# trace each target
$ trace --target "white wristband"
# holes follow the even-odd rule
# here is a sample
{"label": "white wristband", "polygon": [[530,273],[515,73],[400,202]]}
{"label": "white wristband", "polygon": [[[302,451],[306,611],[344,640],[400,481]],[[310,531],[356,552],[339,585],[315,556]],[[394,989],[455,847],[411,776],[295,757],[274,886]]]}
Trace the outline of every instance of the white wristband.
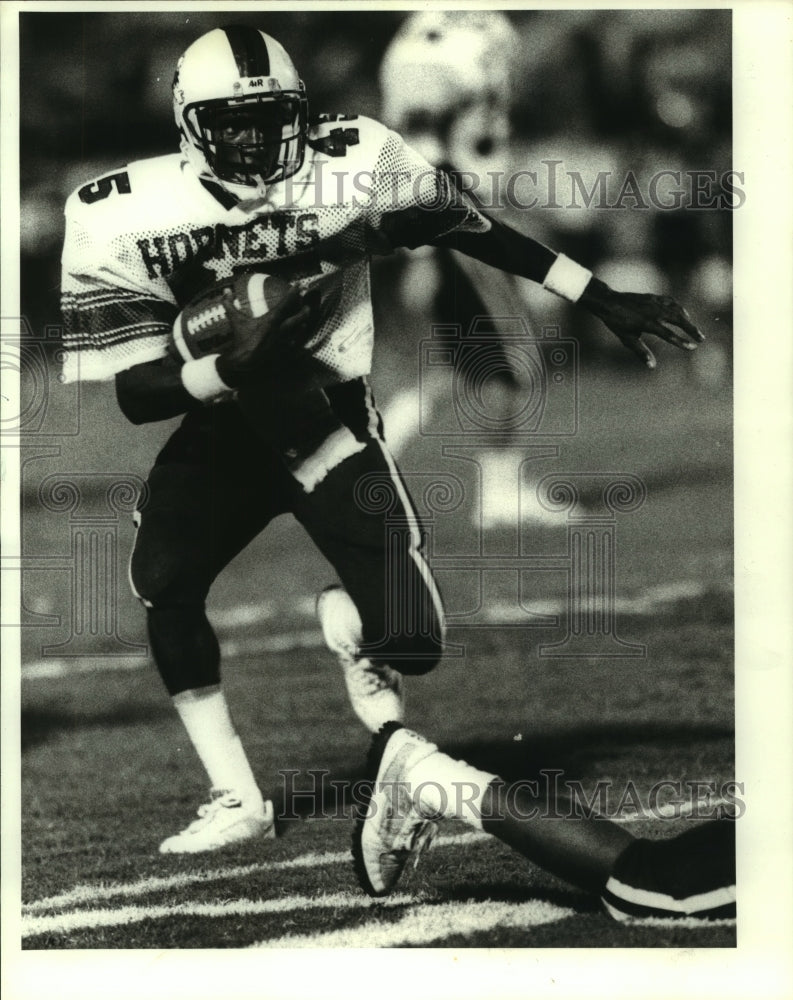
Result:
{"label": "white wristband", "polygon": [[591,272],[563,254],[559,254],[547,273],[543,283],[544,288],[573,303],[579,300],[590,280],[593,276]]}
{"label": "white wristband", "polygon": [[231,394],[233,390],[223,382],[217,372],[215,363],[219,355],[214,354],[202,358],[188,361],[182,366],[181,373],[182,382],[187,392],[196,399],[202,402],[212,402]]}

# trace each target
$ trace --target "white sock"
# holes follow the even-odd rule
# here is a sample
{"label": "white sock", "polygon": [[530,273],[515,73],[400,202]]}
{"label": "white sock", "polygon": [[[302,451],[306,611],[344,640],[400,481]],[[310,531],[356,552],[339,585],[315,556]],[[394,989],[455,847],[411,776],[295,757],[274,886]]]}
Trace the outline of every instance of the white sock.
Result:
{"label": "white sock", "polygon": [[478,770],[465,762],[454,759],[438,750],[420,761],[409,770],[410,791],[414,797],[418,791],[421,812],[462,820],[477,829],[482,829],[482,801],[489,783],[495,779],[496,775]]}
{"label": "white sock", "polygon": [[207,773],[212,788],[235,791],[246,804],[255,807],[262,804],[262,797],[243,747],[232,722],[224,694],[219,686],[186,690],[174,696],[172,700],[194,747]]}

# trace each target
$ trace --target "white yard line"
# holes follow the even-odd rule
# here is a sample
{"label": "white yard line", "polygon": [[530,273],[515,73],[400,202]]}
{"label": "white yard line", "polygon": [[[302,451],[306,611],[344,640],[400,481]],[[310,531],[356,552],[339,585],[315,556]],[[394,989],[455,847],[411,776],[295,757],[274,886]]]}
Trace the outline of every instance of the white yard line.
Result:
{"label": "white yard line", "polygon": [[[29,916],[44,911],[76,906],[90,906],[109,899],[134,897],[218,881],[227,881],[261,873],[271,873],[299,869],[351,863],[351,852],[347,851],[310,853],[290,859],[216,869],[205,871],[180,873],[172,876],[154,876],[127,883],[100,885],[80,885],[64,893],[23,904],[23,916]],[[438,838],[433,849],[448,847],[461,847],[484,840],[491,839],[485,833],[467,832]]]}
{"label": "white yard line", "polygon": [[[106,908],[97,905],[112,899],[135,897],[216,882],[228,882],[258,874],[350,863],[349,851],[313,852],[290,859],[139,879],[133,882],[104,885],[82,885],[64,893],[29,903],[23,907],[22,938],[141,923],[148,919],[171,919],[191,916],[209,918],[264,915],[325,908],[336,909],[412,906],[411,910],[395,922],[370,921],[354,928],[304,935],[292,935],[261,941],[252,948],[395,947],[412,944],[427,945],[457,934],[467,935],[500,927],[530,928],[572,917],[577,911],[534,899],[523,903],[480,901],[421,904],[415,896],[400,894],[374,901],[360,893],[340,892],[315,897],[297,896],[266,900],[232,899],[224,902],[128,905]],[[491,839],[486,833],[473,831],[437,839],[436,848],[467,846]],[[660,819],[661,809],[654,813],[645,813],[623,818],[623,822]],[[703,926],[697,920],[691,926]]]}
{"label": "white yard line", "polygon": [[400,906],[416,902],[416,897],[402,894],[392,896],[385,900],[374,900],[361,893],[339,892],[316,897],[298,896],[266,900],[235,899],[218,903],[205,903],[191,902],[168,905],[133,905],[112,909],[74,910],[56,914],[24,918],[22,926],[22,938],[51,934],[67,934],[76,931],[127,925],[150,919],[197,917],[212,918],[278,914],[316,909],[342,909],[365,908],[377,905]]}
{"label": "white yard line", "polygon": [[[174,874],[169,876],[151,876],[130,882],[79,885],[63,893],[23,904],[22,911],[25,917],[48,911],[78,906],[91,906],[110,899],[130,898],[215,882],[246,878],[258,874],[271,874],[306,868],[324,867],[350,863],[350,851],[312,852],[288,859]],[[729,803],[722,799],[715,799],[707,803],[668,803],[652,811],[646,810],[616,818],[615,822],[626,824],[643,821],[656,821],[683,818],[706,805],[710,809]],[[438,837],[432,849],[451,847],[464,847],[492,839],[487,833],[470,831],[464,833]]]}
{"label": "white yard line", "polygon": [[21,669],[22,682],[48,680],[107,671],[115,671],[138,670],[148,666],[150,661],[145,657],[75,657],[71,658],[49,658],[23,663]]}
{"label": "white yard line", "polygon": [[[151,659],[147,657],[115,657],[94,656],[84,657],[42,659],[23,664],[21,670],[22,681],[48,680],[62,677],[116,670],[136,670],[151,667]],[[317,629],[305,629],[247,639],[229,639],[220,643],[221,655],[225,657],[246,656],[288,652],[294,650],[318,648],[324,646],[322,632]]]}
{"label": "white yard line", "polygon": [[[22,681],[44,680],[108,670],[127,670],[144,668],[151,662],[145,657],[105,657],[100,655],[86,658],[46,658],[22,664]],[[221,652],[225,657],[262,655],[323,647],[324,643],[321,631],[315,628],[306,628],[247,638],[228,638],[221,643]],[[699,580],[682,580],[648,588],[633,597],[616,599],[615,610],[619,614],[650,615],[658,612],[663,605],[700,596],[711,590],[711,586]],[[273,622],[277,617],[271,602],[264,601],[260,606],[248,604],[214,611],[210,616],[215,623],[225,629],[262,622]],[[488,610],[484,621],[493,625],[519,625],[525,621],[525,616],[516,616],[514,605],[503,605],[496,602]],[[524,610],[547,615],[563,615],[567,608],[567,597],[559,597],[531,603]],[[313,598],[306,597],[297,603],[296,610],[304,612],[306,618],[313,618]]]}
{"label": "white yard line", "polygon": [[354,927],[316,934],[292,935],[262,941],[250,947],[267,949],[286,948],[367,948],[398,947],[408,945],[430,946],[456,934],[467,935],[496,928],[517,927],[529,931],[534,927],[556,922],[577,915],[575,910],[538,900],[534,900],[524,903],[509,903],[497,901],[457,901],[434,905],[426,904],[413,907],[395,922],[373,921]]}

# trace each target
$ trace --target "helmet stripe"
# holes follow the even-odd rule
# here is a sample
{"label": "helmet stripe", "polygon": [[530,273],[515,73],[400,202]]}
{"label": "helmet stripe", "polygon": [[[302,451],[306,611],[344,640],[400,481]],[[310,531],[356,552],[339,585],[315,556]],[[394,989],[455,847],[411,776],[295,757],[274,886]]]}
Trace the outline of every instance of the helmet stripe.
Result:
{"label": "helmet stripe", "polygon": [[222,28],[226,34],[241,77],[269,76],[270,71],[270,61],[266,43],[260,31],[244,25],[234,25]]}

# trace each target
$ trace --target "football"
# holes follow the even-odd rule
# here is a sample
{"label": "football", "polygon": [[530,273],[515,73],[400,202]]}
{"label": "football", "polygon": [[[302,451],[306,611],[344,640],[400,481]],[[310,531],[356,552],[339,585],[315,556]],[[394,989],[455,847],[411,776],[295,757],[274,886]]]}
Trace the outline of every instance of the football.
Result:
{"label": "football", "polygon": [[247,316],[255,318],[264,316],[278,304],[292,287],[281,278],[261,273],[248,273],[217,284],[200,294],[184,307],[175,320],[172,330],[172,353],[185,362],[221,352],[232,339],[233,332],[223,300],[223,292],[230,288],[235,305]]}

